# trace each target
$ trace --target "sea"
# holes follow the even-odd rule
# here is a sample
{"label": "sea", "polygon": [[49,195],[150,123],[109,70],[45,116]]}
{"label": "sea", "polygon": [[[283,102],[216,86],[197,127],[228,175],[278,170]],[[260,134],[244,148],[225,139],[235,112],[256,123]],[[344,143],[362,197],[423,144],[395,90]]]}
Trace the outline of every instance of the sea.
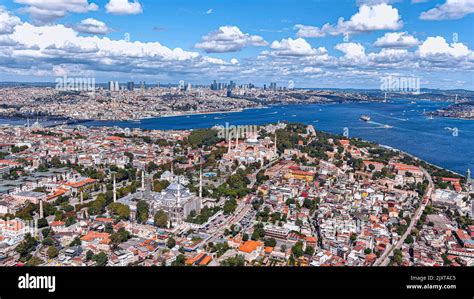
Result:
{"label": "sea", "polygon": [[[469,168],[474,171],[474,121],[439,117],[429,118],[425,113],[446,107],[450,103],[427,100],[419,100],[415,101],[400,99],[392,99],[386,102],[348,103],[292,105],[283,105],[254,109],[248,109],[241,112],[205,114],[144,119],[138,122],[118,121],[91,121],[80,124],[87,126],[112,126],[147,129],[174,130],[185,130],[212,127],[216,125],[262,125],[279,121],[298,122],[313,125],[316,129],[336,134],[344,134],[398,149],[420,158],[430,163],[464,175]],[[14,124],[21,124],[26,122],[19,120],[15,121],[0,119],[0,125],[5,123]],[[371,120],[367,122],[360,120],[361,115],[368,115]]]}

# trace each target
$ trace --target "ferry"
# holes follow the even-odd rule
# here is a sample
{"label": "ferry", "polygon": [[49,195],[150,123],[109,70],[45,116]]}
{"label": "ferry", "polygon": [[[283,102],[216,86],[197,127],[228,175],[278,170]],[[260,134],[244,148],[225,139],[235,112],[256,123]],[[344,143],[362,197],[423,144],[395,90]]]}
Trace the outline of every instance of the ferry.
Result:
{"label": "ferry", "polygon": [[362,115],[360,118],[361,120],[367,122],[371,120],[371,117],[367,115]]}

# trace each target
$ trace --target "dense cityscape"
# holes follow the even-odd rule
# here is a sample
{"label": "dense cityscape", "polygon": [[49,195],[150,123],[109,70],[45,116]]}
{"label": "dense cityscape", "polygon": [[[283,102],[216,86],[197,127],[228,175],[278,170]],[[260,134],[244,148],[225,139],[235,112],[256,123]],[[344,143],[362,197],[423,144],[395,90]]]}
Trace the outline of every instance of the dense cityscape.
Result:
{"label": "dense cityscape", "polygon": [[92,128],[62,125],[46,128],[37,123],[33,126],[2,126],[0,133],[0,215],[0,265],[71,266],[179,266],[410,266],[474,266],[474,200],[474,182],[469,171],[463,176],[441,169],[402,152],[359,140],[320,132],[311,125],[282,122],[260,126],[236,126],[183,131],[170,131],[101,127]]}

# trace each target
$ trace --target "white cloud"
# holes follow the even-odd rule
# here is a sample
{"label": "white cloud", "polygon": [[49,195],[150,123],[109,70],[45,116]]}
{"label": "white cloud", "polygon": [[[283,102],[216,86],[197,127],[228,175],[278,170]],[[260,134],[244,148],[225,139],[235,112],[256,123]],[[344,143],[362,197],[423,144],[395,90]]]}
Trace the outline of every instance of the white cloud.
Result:
{"label": "white cloud", "polygon": [[[74,29],[59,25],[36,26],[28,23],[24,23],[16,26],[14,32],[8,36],[16,45],[9,47],[0,47],[0,69],[19,74],[21,69],[25,73],[32,73],[34,68],[36,74],[41,73],[45,76],[60,73],[61,69],[53,67],[60,65],[63,69],[74,69],[76,73],[98,72],[135,74],[156,75],[156,74],[173,76],[186,74],[190,76],[199,76],[210,71],[217,72],[225,72],[232,67],[232,62],[227,62],[221,59],[202,56],[198,53],[186,51],[180,48],[171,49],[157,42],[131,42],[124,40],[114,40],[106,37],[90,36],[80,36]],[[8,56],[8,63],[2,58]]]}
{"label": "white cloud", "polygon": [[230,64],[237,65],[239,64],[239,62],[236,58],[233,58],[233,60],[232,58],[230,62],[232,63]]}
{"label": "white cloud", "polygon": [[308,56],[323,55],[327,53],[325,48],[314,49],[307,41],[302,38],[295,39],[290,38],[286,39],[282,39],[281,41],[275,41],[269,46],[274,50],[270,53],[275,56]]}
{"label": "white cloud", "polygon": [[354,59],[360,59],[365,58],[365,49],[361,44],[357,43],[342,43],[336,45],[335,48],[340,51],[344,53],[345,58]]}
{"label": "white cloud", "polygon": [[15,0],[16,3],[26,5],[26,7],[22,8],[21,11],[28,13],[34,22],[41,23],[48,23],[65,16],[69,13],[86,13],[92,11],[98,11],[98,6],[94,3],[89,3],[88,0]]}
{"label": "white cloud", "polygon": [[323,37],[327,35],[354,34],[370,31],[381,30],[397,30],[403,27],[403,23],[397,9],[388,4],[383,3],[371,6],[365,5],[359,6],[359,11],[355,14],[346,22],[343,17],[339,19],[336,25],[332,25],[327,23],[320,28],[319,27],[300,25],[296,25],[294,28],[298,30],[297,35],[299,37]]}
{"label": "white cloud", "polygon": [[394,32],[392,33],[387,33],[383,36],[379,38],[375,41],[374,45],[378,47],[395,48],[407,48],[416,46],[420,43],[419,40],[406,32]]}
{"label": "white cloud", "polygon": [[234,26],[222,26],[217,30],[210,33],[202,37],[202,41],[194,46],[197,48],[203,50],[208,53],[215,53],[234,52],[239,51],[246,47],[251,46],[265,46],[269,44],[260,36],[247,34],[242,33],[238,27]]}
{"label": "white cloud", "polygon": [[442,56],[444,57],[448,56],[458,58],[462,57],[466,57],[473,54],[468,47],[461,43],[456,43],[448,44],[444,38],[440,36],[434,37],[429,37],[419,46],[418,50],[418,54],[422,57],[426,58],[429,57],[433,58]]}
{"label": "white cloud", "polygon": [[110,0],[105,6],[107,14],[108,13],[118,15],[133,15],[142,13],[143,11],[141,3],[137,0],[133,0],[133,2],[129,2],[128,0]]}
{"label": "white cloud", "polygon": [[109,29],[105,23],[95,19],[91,18],[86,18],[88,19],[83,20],[75,27],[76,31],[83,33],[94,34],[98,34],[103,35],[109,33]]}
{"label": "white cloud", "polygon": [[213,9],[211,9],[213,8],[209,9],[204,13],[207,14],[212,14],[213,13]]}
{"label": "white cloud", "polygon": [[[369,61],[379,67],[382,66],[386,66],[394,63],[397,68],[400,66],[406,67],[414,61],[411,59],[412,55],[405,49],[392,49],[384,48],[378,53],[372,53],[368,54]],[[399,63],[403,62],[403,64]]]}
{"label": "white cloud", "polygon": [[5,34],[12,33],[14,29],[15,26],[21,23],[21,20],[17,17],[11,14],[7,11],[3,9],[0,6],[0,34]]}
{"label": "white cloud", "polygon": [[440,5],[425,12],[421,12],[420,19],[425,20],[438,20],[455,19],[459,19],[465,17],[466,15],[474,13],[474,0],[447,0],[444,4]]}

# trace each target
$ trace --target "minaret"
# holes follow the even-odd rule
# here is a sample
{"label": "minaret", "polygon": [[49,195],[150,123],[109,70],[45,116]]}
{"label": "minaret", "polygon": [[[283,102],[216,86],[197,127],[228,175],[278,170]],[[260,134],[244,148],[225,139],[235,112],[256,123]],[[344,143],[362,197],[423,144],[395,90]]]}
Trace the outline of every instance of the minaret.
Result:
{"label": "minaret", "polygon": [[113,202],[116,202],[117,198],[116,185],[116,178],[114,173],[113,178]]}
{"label": "minaret", "polygon": [[466,175],[466,179],[468,183],[471,181],[471,173],[470,169],[468,169]]}
{"label": "minaret", "polygon": [[235,149],[238,150],[239,138],[239,132],[237,132],[236,139],[236,144]]}
{"label": "minaret", "polygon": [[277,131],[275,131],[274,147],[274,152],[276,156],[278,150],[277,145]]}
{"label": "minaret", "polygon": [[179,206],[181,194],[181,189],[180,180],[178,176],[177,187],[177,195],[175,211],[176,215],[176,222],[178,226],[181,222],[180,215],[180,210]]}
{"label": "minaret", "polygon": [[27,126],[28,132],[30,129],[30,121],[28,117],[27,119]]}
{"label": "minaret", "polygon": [[83,192],[81,191],[80,198],[80,202],[82,206],[84,202],[83,199]]}
{"label": "minaret", "polygon": [[200,168],[200,174],[199,189],[199,198],[203,199],[202,198],[202,193],[203,189],[202,182],[202,165]]}
{"label": "minaret", "polygon": [[174,182],[174,169],[173,165],[174,163],[172,159],[171,164],[171,181]]}
{"label": "minaret", "polygon": [[39,203],[39,215],[40,219],[44,218],[43,205],[43,200],[40,200]]}
{"label": "minaret", "polygon": [[145,190],[145,177],[144,172],[142,169],[141,176],[142,190]]}
{"label": "minaret", "polygon": [[233,139],[229,138],[228,147],[228,153],[232,152],[231,151],[231,146],[232,140]]}

